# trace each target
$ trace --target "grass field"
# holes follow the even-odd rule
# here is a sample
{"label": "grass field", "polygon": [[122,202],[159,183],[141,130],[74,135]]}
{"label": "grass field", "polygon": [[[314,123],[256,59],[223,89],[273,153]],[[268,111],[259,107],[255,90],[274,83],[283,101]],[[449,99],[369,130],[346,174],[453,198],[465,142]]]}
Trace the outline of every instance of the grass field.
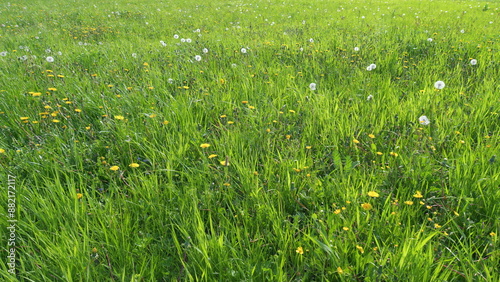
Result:
{"label": "grass field", "polygon": [[308,0],[266,1],[45,0],[29,1],[14,0],[0,3],[0,115],[1,251],[0,281],[478,281],[500,281],[499,267],[500,161],[496,159],[500,146],[500,1],[407,0],[367,1],[312,1]]}

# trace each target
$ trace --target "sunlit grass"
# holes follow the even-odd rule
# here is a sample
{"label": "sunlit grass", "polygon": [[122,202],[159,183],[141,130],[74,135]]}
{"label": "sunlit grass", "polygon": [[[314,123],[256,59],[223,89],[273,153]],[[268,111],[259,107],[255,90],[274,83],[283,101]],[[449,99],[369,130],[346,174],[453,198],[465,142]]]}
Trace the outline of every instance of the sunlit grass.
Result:
{"label": "sunlit grass", "polygon": [[[41,1],[29,5],[19,0],[0,4],[0,161],[3,181],[10,175],[16,176],[16,276],[9,275],[7,263],[1,264],[3,280],[36,281],[169,281],[173,280],[272,281],[343,281],[379,279],[385,281],[498,281],[499,187],[498,145],[500,56],[497,26],[500,3],[480,1],[291,1],[210,2],[106,1]],[[1,217],[2,226],[8,226],[6,210]],[[2,202],[7,202],[7,193],[1,193]]]}

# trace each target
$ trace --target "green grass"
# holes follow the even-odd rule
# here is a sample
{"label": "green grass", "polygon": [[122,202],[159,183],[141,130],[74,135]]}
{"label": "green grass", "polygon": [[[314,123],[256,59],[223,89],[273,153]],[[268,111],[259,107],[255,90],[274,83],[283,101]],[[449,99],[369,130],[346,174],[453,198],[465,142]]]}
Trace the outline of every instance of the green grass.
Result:
{"label": "green grass", "polygon": [[[0,60],[0,157],[3,206],[0,219],[3,255],[0,279],[7,281],[492,281],[500,280],[499,228],[500,174],[498,155],[500,135],[500,74],[499,1],[210,1],[35,1],[31,4],[14,0],[0,5]],[[7,263],[10,218],[18,221],[15,233],[16,275],[11,275]],[[15,176],[15,213],[8,212],[8,176]],[[433,87],[438,79],[447,85],[439,91]],[[428,116],[430,125],[419,124],[420,116]],[[376,64],[374,71],[365,70],[371,64]]]}

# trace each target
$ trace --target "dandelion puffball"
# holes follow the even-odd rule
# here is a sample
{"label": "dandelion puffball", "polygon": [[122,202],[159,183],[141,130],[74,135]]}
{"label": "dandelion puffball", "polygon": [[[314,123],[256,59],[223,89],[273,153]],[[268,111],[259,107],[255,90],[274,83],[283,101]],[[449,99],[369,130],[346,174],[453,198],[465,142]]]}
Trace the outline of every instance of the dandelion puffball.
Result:
{"label": "dandelion puffball", "polygon": [[204,52],[202,53],[206,53],[205,54],[209,52],[210,51],[206,48],[205,47],[202,51]]}
{"label": "dandelion puffball", "polygon": [[309,86],[309,87],[312,91],[316,90],[316,83],[311,83]]}
{"label": "dandelion puffball", "polygon": [[247,49],[245,48],[241,48],[240,52],[244,54],[247,53]]}
{"label": "dandelion puffball", "polygon": [[54,58],[50,56],[48,57],[46,57],[46,61],[49,62],[49,63],[54,62]]}
{"label": "dandelion puffball", "polygon": [[419,123],[422,125],[428,125],[430,124],[430,120],[425,116],[421,116],[420,118],[419,116]]}
{"label": "dandelion puffball", "polygon": [[437,81],[436,83],[435,81],[434,87],[437,89],[443,89],[445,87],[445,83],[442,81]]}
{"label": "dandelion puffball", "polygon": [[199,55],[196,55],[195,58],[196,61],[201,61],[202,59],[203,58]]}
{"label": "dandelion puffball", "polygon": [[359,47],[354,47],[354,51],[357,52],[360,50]]}
{"label": "dandelion puffball", "polygon": [[471,65],[476,65],[477,64],[477,60],[476,59],[472,59],[470,62]]}

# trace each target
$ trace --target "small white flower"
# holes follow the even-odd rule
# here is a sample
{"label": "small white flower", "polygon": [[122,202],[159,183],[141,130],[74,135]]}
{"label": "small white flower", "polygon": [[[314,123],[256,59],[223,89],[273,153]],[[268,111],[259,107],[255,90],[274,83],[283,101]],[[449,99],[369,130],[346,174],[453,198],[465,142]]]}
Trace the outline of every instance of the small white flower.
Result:
{"label": "small white flower", "polygon": [[54,62],[54,58],[50,56],[48,56],[47,58],[46,56],[46,61],[50,63],[53,62]]}
{"label": "small white flower", "polygon": [[366,68],[367,71],[371,71],[372,70],[372,66],[371,65]]}
{"label": "small white flower", "polygon": [[357,52],[361,49],[358,47],[354,47],[354,51]]}
{"label": "small white flower", "polygon": [[465,30],[463,29],[459,32],[464,33],[465,33]]}
{"label": "small white flower", "polygon": [[432,38],[428,38],[427,40],[428,42],[432,42],[434,40]]}
{"label": "small white flower", "polygon": [[2,51],[4,52],[0,52],[0,56],[5,56],[3,57],[7,56],[8,52],[6,51]]}
{"label": "small white flower", "polygon": [[174,37],[174,39],[178,39],[179,37],[180,36],[176,34],[172,37]]}
{"label": "small white flower", "polygon": [[472,59],[470,62],[471,65],[476,65],[477,64],[477,60],[476,59]]}
{"label": "small white flower", "polygon": [[314,39],[312,38],[310,38],[309,41],[310,43],[314,43]]}
{"label": "small white flower", "polygon": [[206,54],[207,53],[210,51],[206,48],[205,48],[201,51]]}
{"label": "small white flower", "polygon": [[367,98],[367,101],[369,101],[373,99],[373,95],[369,95]]}
{"label": "small white flower", "polygon": [[430,124],[430,120],[425,116],[421,116],[420,118],[419,116],[419,121],[421,125],[428,125]]}
{"label": "small white flower", "polygon": [[311,83],[309,86],[309,87],[312,91],[316,90],[316,83]]}
{"label": "small white flower", "polygon": [[46,49],[45,52],[47,53],[51,53],[51,49],[49,48],[50,49]]}
{"label": "small white flower", "polygon": [[437,81],[436,83],[435,81],[434,87],[437,89],[443,89],[445,87],[445,83],[442,81]]}
{"label": "small white flower", "polygon": [[132,53],[131,55],[133,58],[137,58],[137,54],[136,53]]}
{"label": "small white flower", "polygon": [[372,70],[376,68],[376,64],[370,64],[370,66]]}
{"label": "small white flower", "polygon": [[170,84],[173,84],[174,80],[171,78],[170,78],[166,81]]}
{"label": "small white flower", "polygon": [[245,48],[241,48],[240,52],[244,54],[247,53],[247,49]]}
{"label": "small white flower", "polygon": [[160,44],[164,47],[168,45],[163,41],[160,41]]}
{"label": "small white flower", "polygon": [[202,59],[203,58],[199,55],[196,55],[195,58],[196,61],[201,61]]}
{"label": "small white flower", "polygon": [[302,47],[299,49],[302,53],[304,49]]}
{"label": "small white flower", "polygon": [[180,41],[182,42],[186,42],[186,39],[182,38],[181,39]]}

